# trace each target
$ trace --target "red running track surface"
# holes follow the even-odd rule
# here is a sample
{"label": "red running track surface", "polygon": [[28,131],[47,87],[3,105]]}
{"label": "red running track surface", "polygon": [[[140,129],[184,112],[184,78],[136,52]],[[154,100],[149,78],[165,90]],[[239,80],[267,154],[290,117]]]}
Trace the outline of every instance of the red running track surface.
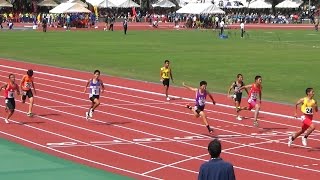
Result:
{"label": "red running track surface", "polygon": [[[214,137],[218,137],[222,141],[223,149],[222,158],[234,165],[237,179],[317,179],[320,174],[320,150],[319,141],[320,131],[316,130],[308,139],[308,148],[302,147],[300,138],[296,140],[290,149],[287,145],[288,135],[300,128],[300,121],[291,117],[293,110],[292,106],[263,101],[259,129],[252,126],[252,112],[243,112],[242,115],[248,118],[241,121],[236,120],[232,101],[224,95],[214,93],[214,97],[219,104],[215,106],[209,103],[206,110],[211,124],[215,129],[213,137],[208,134],[200,119],[195,119],[184,106],[187,103],[193,104],[194,94],[183,88],[171,87],[169,92],[173,95],[184,98],[167,102],[162,93],[162,84],[158,84],[106,76],[101,77],[106,84],[106,92],[101,95],[101,106],[95,111],[94,118],[86,121],[84,115],[90,105],[87,94],[83,93],[84,86],[87,80],[92,77],[92,73],[6,60],[0,60],[0,76],[3,84],[9,73],[15,73],[18,82],[27,69],[32,68],[35,72],[35,83],[37,90],[34,111],[36,115],[32,118],[26,117],[27,104],[21,104],[17,98],[17,109],[9,125],[1,122],[0,131],[1,137],[47,153],[87,165],[139,179],[192,179],[196,179],[200,165],[209,159],[207,148],[208,143]],[[0,106],[3,112],[4,103]]]}

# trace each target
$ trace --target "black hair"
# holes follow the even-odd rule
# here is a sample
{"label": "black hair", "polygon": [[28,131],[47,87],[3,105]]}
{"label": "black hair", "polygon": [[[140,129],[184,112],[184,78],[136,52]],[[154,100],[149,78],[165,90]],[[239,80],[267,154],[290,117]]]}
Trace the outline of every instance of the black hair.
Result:
{"label": "black hair", "polygon": [[239,78],[239,77],[244,75],[240,74],[237,74],[237,78]]}
{"label": "black hair", "polygon": [[207,82],[205,81],[201,81],[200,84],[200,86],[205,85],[207,85]]}
{"label": "black hair", "polygon": [[99,73],[100,75],[100,71],[99,70],[95,70],[94,73],[94,74]]}
{"label": "black hair", "polygon": [[171,62],[169,60],[165,60],[164,63],[165,63],[169,62],[167,63]]}
{"label": "black hair", "polygon": [[263,78],[259,75],[258,75],[256,76],[255,77],[255,81],[259,79],[259,78]]}
{"label": "black hair", "polygon": [[27,75],[31,77],[32,75],[33,77],[33,71],[34,70],[30,69],[27,71]]}
{"label": "black hair", "polygon": [[9,76],[9,80],[11,76],[14,76],[14,74],[9,74],[8,78]]}
{"label": "black hair", "polygon": [[221,152],[221,144],[219,140],[217,139],[215,139],[211,141],[208,146],[208,151],[212,159],[213,158],[218,158],[220,156]]}
{"label": "black hair", "polygon": [[307,88],[305,91],[306,95],[307,95],[314,89],[312,88]]}

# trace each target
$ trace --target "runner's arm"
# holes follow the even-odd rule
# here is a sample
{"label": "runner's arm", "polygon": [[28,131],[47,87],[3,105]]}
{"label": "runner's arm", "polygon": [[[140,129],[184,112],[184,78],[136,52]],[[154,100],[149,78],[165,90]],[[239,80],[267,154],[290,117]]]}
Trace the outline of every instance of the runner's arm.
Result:
{"label": "runner's arm", "polygon": [[239,87],[239,91],[244,90],[242,89],[246,89],[246,90],[252,87],[252,85],[247,85],[246,86],[242,86],[240,89]]}
{"label": "runner's arm", "polygon": [[318,108],[317,101],[315,101],[315,112],[318,112]]}
{"label": "runner's arm", "polygon": [[23,89],[23,87],[25,80],[25,76],[23,76],[22,80],[20,82],[20,88]]}
{"label": "runner's arm", "polygon": [[170,67],[170,77],[173,83],[174,83],[172,72],[172,69]]}
{"label": "runner's arm", "polygon": [[101,92],[103,93],[105,89],[105,87],[102,80],[99,81],[101,81],[101,85],[102,91]]}
{"label": "runner's arm", "polygon": [[295,105],[295,112],[294,117],[297,117],[297,113],[298,105],[302,104],[304,100],[303,98],[302,98],[298,100]]}
{"label": "runner's arm", "polygon": [[18,84],[16,84],[16,88],[17,86],[16,91],[17,95],[20,95],[20,90]]}
{"label": "runner's arm", "polygon": [[88,85],[89,85],[90,81],[89,79],[86,84],[84,89],[84,93],[86,93]]}
{"label": "runner's arm", "polygon": [[161,67],[160,69],[160,81],[163,81],[162,74],[163,72]]}
{"label": "runner's arm", "polygon": [[32,85],[35,95],[36,93],[36,89],[34,85],[34,82],[32,80]]}
{"label": "runner's arm", "polygon": [[216,103],[212,95],[208,90],[207,93],[207,94],[212,101],[215,106]]}
{"label": "runner's arm", "polygon": [[188,86],[183,82],[182,85],[186,88],[192,91],[197,91],[199,89]]}
{"label": "runner's arm", "polygon": [[230,93],[234,86],[234,81],[229,88],[227,94],[228,97],[230,97]]}
{"label": "runner's arm", "polygon": [[1,90],[6,88],[8,84],[5,84],[0,87],[0,92]]}

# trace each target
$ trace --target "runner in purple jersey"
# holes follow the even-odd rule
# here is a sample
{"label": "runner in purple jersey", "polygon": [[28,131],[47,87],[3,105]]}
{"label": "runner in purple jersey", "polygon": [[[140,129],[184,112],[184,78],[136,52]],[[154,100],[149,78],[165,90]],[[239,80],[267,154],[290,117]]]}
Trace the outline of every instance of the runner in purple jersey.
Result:
{"label": "runner in purple jersey", "polygon": [[207,82],[206,81],[202,81],[200,82],[200,86],[199,88],[195,88],[185,85],[184,81],[183,84],[183,86],[190,90],[194,91],[196,92],[195,105],[194,107],[189,106],[191,105],[186,105],[187,108],[191,110],[194,114],[196,118],[200,117],[201,116],[205,125],[210,133],[213,133],[213,130],[208,123],[207,117],[204,111],[206,101],[206,97],[209,96],[213,103],[214,105],[215,103],[215,101],[210,93],[206,90],[207,86]]}

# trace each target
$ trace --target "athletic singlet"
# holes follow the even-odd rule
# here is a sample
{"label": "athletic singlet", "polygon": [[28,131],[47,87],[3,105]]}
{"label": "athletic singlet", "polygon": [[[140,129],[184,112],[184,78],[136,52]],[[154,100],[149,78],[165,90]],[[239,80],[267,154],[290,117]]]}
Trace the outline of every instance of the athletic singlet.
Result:
{"label": "athletic singlet", "polygon": [[162,75],[160,76],[164,79],[169,79],[170,77],[170,68],[168,68],[162,67],[161,69]]}
{"label": "athletic singlet", "polygon": [[249,92],[249,100],[248,100],[249,102],[254,101],[256,101],[258,96],[261,91],[261,87],[256,87],[256,84],[253,84]]}
{"label": "athletic singlet", "polygon": [[240,92],[239,89],[244,86],[244,84],[242,81],[240,85],[238,84],[237,84],[236,80],[233,84],[234,94],[242,94],[242,89]]}
{"label": "athletic singlet", "polygon": [[10,82],[9,82],[7,86],[4,91],[4,97],[8,99],[10,99],[14,98],[14,93],[17,89],[17,84],[12,85]]}
{"label": "athletic singlet", "polygon": [[307,97],[305,97],[303,101],[303,103],[301,107],[302,114],[303,113],[309,115],[313,115],[313,108],[316,103],[314,99],[310,99]]}
{"label": "athletic singlet", "polygon": [[31,89],[32,87],[33,77],[29,77],[28,75],[24,75],[22,79],[21,85],[22,85],[21,89],[26,91]]}
{"label": "athletic singlet", "polygon": [[97,79],[97,80],[94,84],[93,79],[91,79],[89,84],[90,94],[89,92],[89,97],[92,97],[94,95],[100,95],[100,91],[101,83],[99,79]]}
{"label": "athletic singlet", "polygon": [[205,106],[207,93],[206,91],[202,94],[201,95],[199,88],[196,93],[196,100],[195,98],[196,102],[196,106],[200,106],[203,107]]}

